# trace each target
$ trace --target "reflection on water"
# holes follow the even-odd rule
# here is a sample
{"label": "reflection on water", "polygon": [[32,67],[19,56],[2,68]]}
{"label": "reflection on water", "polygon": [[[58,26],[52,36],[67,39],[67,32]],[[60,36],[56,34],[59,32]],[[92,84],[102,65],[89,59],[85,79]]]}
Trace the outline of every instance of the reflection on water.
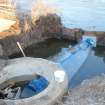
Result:
{"label": "reflection on water", "polygon": [[75,75],[72,79],[71,82],[70,87],[72,88],[76,86],[82,82],[83,80],[92,78],[92,77],[104,74],[105,72],[105,48],[103,47],[96,47],[98,48],[94,48],[91,52],[88,58],[81,68],[80,69]]}

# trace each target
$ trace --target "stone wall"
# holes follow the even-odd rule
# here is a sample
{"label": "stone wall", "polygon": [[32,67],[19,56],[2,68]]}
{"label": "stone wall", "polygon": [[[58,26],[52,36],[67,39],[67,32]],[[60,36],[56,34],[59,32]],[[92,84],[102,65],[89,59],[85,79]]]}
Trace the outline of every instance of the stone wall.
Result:
{"label": "stone wall", "polygon": [[92,33],[92,31],[88,32],[90,31],[86,31],[83,33],[90,36],[93,35],[97,37],[97,45],[101,46],[105,46],[105,32],[97,32],[93,31]]}
{"label": "stone wall", "polygon": [[82,36],[84,33],[85,32],[81,29],[71,29],[63,27],[62,33],[62,37],[63,39],[67,39],[76,41],[80,41],[82,37]]}

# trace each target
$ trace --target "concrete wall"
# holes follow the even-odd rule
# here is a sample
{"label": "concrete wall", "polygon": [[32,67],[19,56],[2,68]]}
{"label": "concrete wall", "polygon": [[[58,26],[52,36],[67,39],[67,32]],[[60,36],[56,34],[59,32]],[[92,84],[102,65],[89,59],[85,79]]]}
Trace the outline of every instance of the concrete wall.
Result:
{"label": "concrete wall", "polygon": [[80,41],[83,35],[92,36],[96,36],[97,38],[97,45],[101,46],[105,46],[105,32],[100,32],[96,31],[98,32],[94,31],[87,31],[80,29],[75,29],[63,28],[63,34],[62,32],[63,36],[62,37],[66,39],[75,40],[76,41]]}

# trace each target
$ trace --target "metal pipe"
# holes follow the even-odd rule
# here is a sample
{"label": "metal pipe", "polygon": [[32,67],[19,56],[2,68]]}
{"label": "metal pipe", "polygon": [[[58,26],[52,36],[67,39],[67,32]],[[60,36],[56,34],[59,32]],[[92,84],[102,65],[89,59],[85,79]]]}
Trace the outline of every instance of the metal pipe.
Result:
{"label": "metal pipe", "polygon": [[17,42],[17,44],[23,56],[26,57],[26,56],[19,42]]}

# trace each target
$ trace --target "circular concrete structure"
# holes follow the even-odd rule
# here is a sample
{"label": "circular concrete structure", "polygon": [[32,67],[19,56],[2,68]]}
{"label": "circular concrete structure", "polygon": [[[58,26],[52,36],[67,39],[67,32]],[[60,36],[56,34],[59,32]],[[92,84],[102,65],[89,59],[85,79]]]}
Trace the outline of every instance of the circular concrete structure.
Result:
{"label": "circular concrete structure", "polygon": [[0,100],[1,101],[7,105],[51,105],[58,101],[63,96],[66,91],[67,93],[68,85],[68,79],[66,74],[60,66],[50,61],[44,59],[38,58],[32,58],[26,57],[24,58],[20,58],[12,60],[10,60],[7,66],[3,68],[3,69],[0,73],[0,88],[1,88],[7,84],[17,82],[15,81],[28,80],[28,79],[30,80],[35,77],[36,74],[40,75],[44,77],[49,81],[49,85],[48,86],[45,90],[40,93],[29,98],[14,100],[6,100],[4,99]]}

